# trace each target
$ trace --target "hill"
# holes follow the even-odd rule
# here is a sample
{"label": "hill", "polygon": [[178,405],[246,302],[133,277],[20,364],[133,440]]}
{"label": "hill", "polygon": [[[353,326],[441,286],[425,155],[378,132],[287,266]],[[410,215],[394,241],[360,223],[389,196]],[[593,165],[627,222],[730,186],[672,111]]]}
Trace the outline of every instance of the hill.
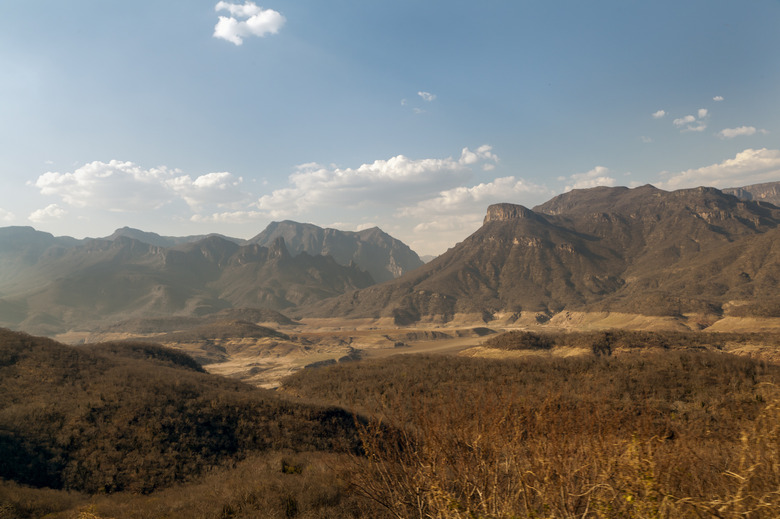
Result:
{"label": "hill", "polygon": [[183,481],[256,452],[282,449],[334,451],[337,447],[355,445],[354,416],[339,409],[289,403],[270,392],[204,373],[190,357],[155,345],[139,343],[107,343],[77,349],[47,339],[0,329],[0,477],[26,485],[100,493],[126,490],[144,494]]}
{"label": "hill", "polygon": [[303,252],[313,255],[331,255],[339,264],[347,266],[353,263],[370,273],[375,281],[382,282],[396,278],[423,265],[419,256],[406,245],[376,227],[356,232],[342,231],[330,228],[322,228],[314,225],[289,221],[273,222],[262,232],[248,241],[266,247],[281,236],[292,254],[296,255]]}
{"label": "hill", "polygon": [[542,320],[564,310],[613,311],[652,315],[710,314],[720,316],[731,313],[780,316],[780,208],[764,202],[744,201],[711,187],[667,192],[648,185],[634,189],[602,187],[568,192],[532,209],[512,204],[497,204],[489,207],[482,227],[455,247],[419,269],[393,281],[344,295],[319,306],[304,309],[311,315],[345,315],[355,317],[393,317],[399,325],[424,319],[451,320],[457,313],[478,314],[488,320],[501,313],[537,312]]}

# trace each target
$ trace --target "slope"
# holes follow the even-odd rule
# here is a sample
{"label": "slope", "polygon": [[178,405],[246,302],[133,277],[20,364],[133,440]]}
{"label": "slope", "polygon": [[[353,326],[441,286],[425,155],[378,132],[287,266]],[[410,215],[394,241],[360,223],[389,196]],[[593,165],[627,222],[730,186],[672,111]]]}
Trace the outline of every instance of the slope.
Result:
{"label": "slope", "polygon": [[101,344],[79,349],[42,338],[0,329],[0,477],[31,486],[72,489],[92,493],[126,490],[145,493],[189,479],[218,466],[241,459],[250,453],[272,449],[333,450],[340,444],[355,445],[354,420],[350,414],[337,409],[309,406],[282,401],[273,393],[204,373],[188,356],[148,344]]}

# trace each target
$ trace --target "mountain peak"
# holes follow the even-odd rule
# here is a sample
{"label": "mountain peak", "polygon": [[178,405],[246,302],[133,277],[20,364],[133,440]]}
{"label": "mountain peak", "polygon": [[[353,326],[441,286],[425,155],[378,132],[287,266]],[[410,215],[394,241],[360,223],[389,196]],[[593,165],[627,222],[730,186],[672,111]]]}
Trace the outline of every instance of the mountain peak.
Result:
{"label": "mountain peak", "polygon": [[537,219],[540,217],[535,212],[523,206],[509,203],[498,203],[489,206],[483,224],[494,221],[505,221],[517,219]]}

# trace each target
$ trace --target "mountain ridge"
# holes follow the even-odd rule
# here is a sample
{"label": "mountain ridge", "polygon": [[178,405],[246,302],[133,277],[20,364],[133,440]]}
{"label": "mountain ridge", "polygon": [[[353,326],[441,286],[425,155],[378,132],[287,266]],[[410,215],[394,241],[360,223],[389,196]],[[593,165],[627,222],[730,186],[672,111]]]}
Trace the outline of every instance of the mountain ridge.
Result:
{"label": "mountain ridge", "polygon": [[286,220],[279,222],[272,222],[260,233],[247,242],[267,245],[278,237],[283,237],[291,254],[296,255],[303,252],[313,255],[331,255],[339,264],[347,266],[353,262],[369,272],[376,282],[382,282],[396,278],[424,264],[416,253],[401,241],[394,238],[377,227],[356,231],[345,231]]}
{"label": "mountain ridge", "polygon": [[778,298],[780,230],[780,208],[764,202],[745,201],[714,188],[697,188],[667,192],[648,185],[632,189],[603,187],[567,192],[531,209],[512,204],[496,204],[489,207],[482,227],[453,248],[416,271],[391,282],[359,290],[305,311],[315,315],[331,314],[359,317],[392,317],[400,324],[431,318],[446,321],[461,313],[484,315],[487,321],[499,313],[540,312],[548,316],[564,310],[593,311],[622,311],[653,315],[676,315],[694,312],[722,315],[734,307],[749,305],[771,307]]}

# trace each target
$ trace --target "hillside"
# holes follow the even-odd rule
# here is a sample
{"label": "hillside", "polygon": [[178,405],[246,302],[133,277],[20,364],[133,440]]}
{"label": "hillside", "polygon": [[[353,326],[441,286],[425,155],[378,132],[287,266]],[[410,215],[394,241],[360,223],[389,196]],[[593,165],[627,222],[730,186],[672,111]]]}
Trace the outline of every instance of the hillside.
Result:
{"label": "hillside", "polygon": [[339,264],[347,266],[353,263],[370,273],[376,282],[383,282],[396,278],[423,265],[419,256],[406,245],[376,227],[356,232],[343,231],[290,221],[270,223],[267,228],[248,242],[264,246],[268,246],[279,237],[283,237],[291,254],[295,255],[305,252],[311,255],[331,255]]}
{"label": "hillside", "polygon": [[447,321],[460,313],[482,315],[486,321],[501,313],[537,312],[542,320],[564,310],[616,311],[650,315],[712,314],[718,316],[735,312],[745,315],[780,316],[780,208],[764,202],[744,201],[710,187],[667,192],[648,185],[634,189],[602,187],[565,193],[531,210],[514,204],[497,204],[489,207],[482,227],[455,247],[419,269],[396,280],[335,298],[326,304],[304,309],[311,315],[344,315],[356,317],[393,317],[399,325],[429,318]]}
{"label": "hillside", "polygon": [[190,357],[156,345],[137,343],[105,343],[83,348],[68,347],[55,341],[0,329],[0,478],[31,486],[68,489],[91,493],[127,491],[146,493],[182,482],[253,453],[279,449],[332,451],[355,441],[353,416],[338,409],[286,403],[272,393],[205,373]]}

